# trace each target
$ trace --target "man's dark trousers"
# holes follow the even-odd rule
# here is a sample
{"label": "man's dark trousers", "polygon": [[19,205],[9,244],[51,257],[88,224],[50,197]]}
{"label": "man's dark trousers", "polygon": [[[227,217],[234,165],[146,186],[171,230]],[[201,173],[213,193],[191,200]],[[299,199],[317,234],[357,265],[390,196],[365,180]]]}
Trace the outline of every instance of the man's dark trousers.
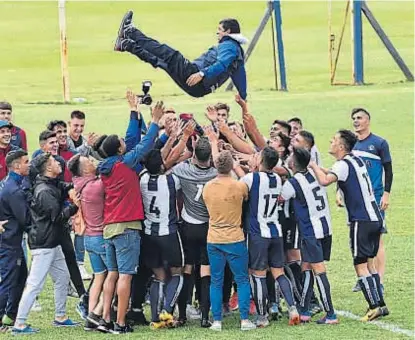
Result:
{"label": "man's dark trousers", "polygon": [[187,59],[178,51],[165,44],[162,44],[155,40],[145,35],[137,29],[133,28],[129,36],[136,43],[127,44],[126,50],[135,55],[141,60],[151,64],[155,68],[163,68],[183,91],[194,97],[202,97],[212,91],[209,89],[205,89],[202,81],[190,88],[186,83],[186,81],[190,75],[199,72],[197,66]]}
{"label": "man's dark trousers", "polygon": [[9,317],[14,320],[17,315],[18,307],[25,285],[28,273],[27,266],[22,248],[10,249],[12,248],[0,248],[0,318],[5,314]]}

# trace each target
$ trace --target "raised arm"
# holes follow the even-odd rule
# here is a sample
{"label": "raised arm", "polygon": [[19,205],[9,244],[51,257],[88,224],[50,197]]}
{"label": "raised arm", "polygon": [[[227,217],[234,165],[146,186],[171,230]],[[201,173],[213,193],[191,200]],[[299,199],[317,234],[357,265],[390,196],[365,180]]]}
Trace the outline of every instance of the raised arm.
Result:
{"label": "raised arm", "polygon": [[338,178],[336,174],[331,172],[327,172],[327,173],[321,168],[313,161],[310,161],[309,166],[313,171],[320,185],[327,186],[333,183],[337,182]]}
{"label": "raised arm", "polygon": [[218,121],[218,127],[221,134],[226,137],[226,138],[236,151],[247,154],[254,154],[255,150],[245,141],[238,137],[229,127],[224,121]]}

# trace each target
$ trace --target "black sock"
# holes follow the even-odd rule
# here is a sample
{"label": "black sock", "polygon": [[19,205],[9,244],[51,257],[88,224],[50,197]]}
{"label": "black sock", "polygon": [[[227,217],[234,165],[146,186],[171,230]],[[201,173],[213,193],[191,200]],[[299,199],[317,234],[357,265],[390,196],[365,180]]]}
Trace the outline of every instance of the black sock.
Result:
{"label": "black sock", "polygon": [[268,295],[268,300],[270,305],[274,303],[276,303],[276,296],[275,281],[271,272],[272,271],[268,271],[266,276]]}
{"label": "black sock", "polygon": [[279,285],[277,280],[275,280],[275,285],[274,283],[275,289],[275,295],[276,301],[275,301],[280,308],[280,305],[281,294],[281,289]]}
{"label": "black sock", "polygon": [[290,280],[283,274],[278,277],[277,280],[281,290],[286,302],[290,307],[294,305],[294,301],[293,292],[292,286]]}
{"label": "black sock", "polygon": [[384,307],[385,305],[383,293],[381,286],[380,278],[378,273],[374,273],[376,274],[372,274],[372,278],[375,289],[376,296],[380,307]]}
{"label": "black sock", "polygon": [[177,275],[172,275],[171,278],[166,286],[166,293],[165,310],[170,314],[172,314],[177,300],[179,296],[183,286],[183,275],[181,274],[175,274]]}
{"label": "black sock", "polygon": [[266,276],[251,275],[251,293],[253,297],[256,307],[258,315],[263,316],[267,315],[267,305],[268,291],[267,287]]}
{"label": "black sock", "polygon": [[292,286],[295,299],[296,297],[297,302],[299,302],[301,298],[302,286],[302,272],[300,264],[296,261],[289,263],[288,266],[290,269],[292,273],[292,277],[290,277],[290,279]]}
{"label": "black sock", "polygon": [[321,273],[316,275],[316,279],[318,288],[320,293],[320,298],[324,307],[325,310],[328,316],[330,316],[334,314],[334,310],[331,297],[330,283],[329,282],[326,273]]}
{"label": "black sock", "polygon": [[309,312],[311,299],[314,292],[313,290],[314,284],[314,276],[312,271],[311,270],[307,270],[303,272],[304,281],[303,282],[303,288],[301,296],[300,306],[302,312]]}
{"label": "black sock", "polygon": [[193,302],[193,293],[195,289],[196,285],[195,274],[195,270],[192,270],[192,274],[189,275],[188,279],[187,290],[186,295],[187,293],[187,298],[186,303],[191,305]]}
{"label": "black sock", "polygon": [[161,311],[163,305],[164,299],[164,282],[158,281],[160,280],[153,279],[153,280],[150,287],[150,295],[151,317],[151,321],[154,322],[159,322],[159,315]]}
{"label": "black sock", "polygon": [[368,277],[359,277],[359,281],[358,281],[364,296],[368,304],[370,309],[374,309],[378,307],[378,303],[376,299],[375,287],[374,286],[373,280],[371,276],[366,276]]}
{"label": "black sock", "polygon": [[232,273],[228,264],[227,263],[224,270],[223,297],[223,302],[224,304],[228,304],[230,299],[231,294],[233,277]]}
{"label": "black sock", "polygon": [[186,318],[186,311],[188,296],[188,285],[191,278],[191,274],[185,273],[183,275],[183,286],[178,299],[179,319],[181,320],[185,320]]}
{"label": "black sock", "polygon": [[[200,305],[201,298],[200,293],[201,295],[201,284],[200,269],[200,265],[196,265],[195,268],[193,276],[194,278],[194,289],[193,288],[190,290],[190,294],[193,299],[193,290],[194,290],[194,296],[194,300],[199,302]],[[192,298],[190,301],[190,305],[192,302]]]}
{"label": "black sock", "polygon": [[201,277],[201,294],[200,303],[201,307],[202,319],[209,319],[210,301],[210,288],[211,276],[203,276],[205,277]]}

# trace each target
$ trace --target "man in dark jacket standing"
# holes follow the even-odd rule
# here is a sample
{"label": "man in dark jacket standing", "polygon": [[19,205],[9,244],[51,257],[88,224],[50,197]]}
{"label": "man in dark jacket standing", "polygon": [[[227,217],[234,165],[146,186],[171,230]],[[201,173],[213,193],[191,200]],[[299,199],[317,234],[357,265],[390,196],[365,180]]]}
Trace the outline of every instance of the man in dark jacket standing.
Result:
{"label": "man in dark jacket standing", "polygon": [[[57,327],[67,327],[77,325],[66,316],[67,288],[69,284],[69,273],[62,250],[59,239],[69,218],[77,212],[80,203],[79,198],[73,190],[68,192],[67,187],[63,185],[58,178],[62,171],[60,164],[51,154],[45,153],[35,158],[32,163],[39,174],[34,185],[30,210],[32,221],[32,225],[28,233],[29,246],[32,254],[32,263],[26,287],[19,305],[18,313],[13,331],[14,334],[29,334],[38,332],[39,330],[31,327],[26,324],[27,317],[36,297],[42,290],[46,281],[47,273],[51,275],[54,283],[55,303],[55,318],[52,324]],[[64,202],[69,196],[74,203],[64,206]]]}
{"label": "man in dark jacket standing", "polygon": [[9,170],[9,174],[0,184],[0,220],[8,220],[8,222],[4,227],[4,231],[0,235],[0,311],[1,323],[4,328],[12,326],[16,317],[19,302],[23,292],[27,277],[27,267],[21,244],[22,242],[23,232],[30,223],[30,217],[28,200],[22,186],[24,179],[29,175],[29,159],[26,151],[22,150],[10,151],[6,158],[6,163]]}
{"label": "man in dark jacket standing", "polygon": [[180,52],[145,35],[132,24],[133,11],[129,11],[125,15],[121,23],[114,48],[115,51],[127,51],[156,68],[164,69],[181,89],[193,97],[202,97],[213,92],[230,78],[231,78],[242,98],[246,100],[246,74],[244,64],[244,54],[241,44],[247,43],[247,39],[240,34],[240,27],[238,21],[234,19],[224,19],[219,22],[217,33],[219,44],[213,47],[192,62],[183,56]]}

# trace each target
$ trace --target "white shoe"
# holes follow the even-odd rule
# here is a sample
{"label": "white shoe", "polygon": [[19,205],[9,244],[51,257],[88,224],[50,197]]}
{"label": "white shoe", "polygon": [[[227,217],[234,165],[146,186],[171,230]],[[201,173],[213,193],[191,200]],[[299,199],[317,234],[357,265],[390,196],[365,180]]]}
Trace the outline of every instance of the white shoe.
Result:
{"label": "white shoe", "polygon": [[189,304],[187,304],[186,311],[186,316],[188,320],[200,320],[201,316],[200,311],[196,308],[193,306]]}
{"label": "white shoe", "polygon": [[258,316],[257,320],[256,320],[255,324],[257,328],[264,328],[268,326],[269,326],[270,323],[267,316]]}
{"label": "white shoe", "polygon": [[247,331],[256,329],[256,325],[249,320],[242,322],[241,323],[241,330],[243,331]]}
{"label": "white shoe", "polygon": [[37,299],[34,302],[33,306],[32,304],[31,312],[41,312],[42,310],[42,308],[40,304]]}
{"label": "white shoe", "polygon": [[219,321],[213,321],[213,322],[210,328],[209,329],[213,331],[222,331],[222,323]]}
{"label": "white shoe", "polygon": [[71,283],[69,283],[68,288],[67,296],[77,298],[79,297],[76,290],[73,287]]}
{"label": "white shoe", "polygon": [[79,266],[80,274],[81,274],[82,280],[91,280],[92,278],[92,277],[86,270],[85,266],[82,264],[77,265]]}

